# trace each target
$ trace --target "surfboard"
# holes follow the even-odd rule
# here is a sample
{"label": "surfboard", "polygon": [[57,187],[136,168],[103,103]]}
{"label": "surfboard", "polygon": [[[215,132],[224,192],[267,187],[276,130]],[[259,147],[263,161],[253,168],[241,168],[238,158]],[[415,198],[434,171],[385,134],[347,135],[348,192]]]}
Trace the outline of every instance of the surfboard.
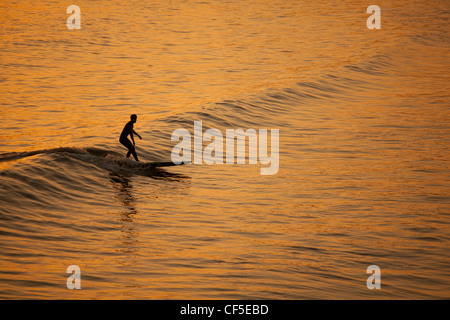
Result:
{"label": "surfboard", "polygon": [[145,165],[149,165],[151,167],[164,167],[173,166],[177,166],[185,164],[185,163],[178,164],[174,164],[173,162],[168,161],[164,162],[165,161],[161,162],[153,162],[145,163]]}

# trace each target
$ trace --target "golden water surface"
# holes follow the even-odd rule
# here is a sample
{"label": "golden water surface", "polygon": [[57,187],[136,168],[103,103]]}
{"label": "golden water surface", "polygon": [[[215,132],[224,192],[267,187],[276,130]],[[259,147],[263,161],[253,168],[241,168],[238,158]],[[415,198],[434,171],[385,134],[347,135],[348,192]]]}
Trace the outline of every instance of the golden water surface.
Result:
{"label": "golden water surface", "polygon": [[[299,0],[199,1],[75,1],[81,10],[81,30],[69,30],[66,25],[68,1],[5,0],[0,3],[0,177],[0,298],[78,299],[425,299],[450,298],[449,217],[450,192],[449,157],[449,10],[447,1],[376,1],[381,10],[381,30],[367,29],[367,1],[303,1]],[[279,129],[280,168],[276,175],[260,176],[260,165],[189,165],[168,168],[147,176],[101,156],[85,153],[90,147],[115,156],[127,153],[117,139],[131,112],[139,115],[134,129],[144,138],[135,142],[142,161],[170,161],[172,131],[180,127],[193,131],[193,121],[202,121],[205,129]],[[82,290],[68,290],[66,284],[68,265],[80,266]],[[368,290],[366,268],[378,264],[382,274],[381,290]]]}

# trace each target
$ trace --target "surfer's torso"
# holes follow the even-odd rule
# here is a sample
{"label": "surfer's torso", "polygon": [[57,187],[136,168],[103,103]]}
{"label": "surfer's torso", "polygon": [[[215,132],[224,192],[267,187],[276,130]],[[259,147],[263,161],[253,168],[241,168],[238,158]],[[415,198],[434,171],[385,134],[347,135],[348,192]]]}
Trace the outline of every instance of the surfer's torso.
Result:
{"label": "surfer's torso", "polygon": [[132,121],[129,121],[125,126],[120,136],[120,140],[122,140],[127,139],[128,135],[130,135],[133,131],[134,125]]}

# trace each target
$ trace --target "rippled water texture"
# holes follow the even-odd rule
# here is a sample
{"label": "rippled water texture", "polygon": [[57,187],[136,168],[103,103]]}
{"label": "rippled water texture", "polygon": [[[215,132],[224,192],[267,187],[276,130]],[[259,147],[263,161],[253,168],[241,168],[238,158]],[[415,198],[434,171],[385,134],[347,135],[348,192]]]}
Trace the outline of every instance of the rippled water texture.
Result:
{"label": "rippled water texture", "polygon": [[[75,1],[81,9],[81,30],[67,30],[67,1],[4,1],[0,4],[0,105],[0,298],[9,299],[108,299],[423,299],[450,298],[449,217],[449,123],[449,10],[447,1],[377,1],[382,17],[380,31],[366,28],[368,3],[356,1],[103,1]],[[279,129],[279,172],[275,175],[260,175],[261,164],[220,165],[194,164],[159,168],[148,162],[171,161],[171,133],[180,127],[193,132],[194,121],[201,121],[206,129]],[[142,165],[124,157],[126,150],[117,139],[131,112],[139,115],[135,128],[144,139],[135,141]],[[82,290],[69,290],[66,286],[68,265],[80,266]],[[368,290],[366,268],[375,264],[381,269],[381,290]]]}

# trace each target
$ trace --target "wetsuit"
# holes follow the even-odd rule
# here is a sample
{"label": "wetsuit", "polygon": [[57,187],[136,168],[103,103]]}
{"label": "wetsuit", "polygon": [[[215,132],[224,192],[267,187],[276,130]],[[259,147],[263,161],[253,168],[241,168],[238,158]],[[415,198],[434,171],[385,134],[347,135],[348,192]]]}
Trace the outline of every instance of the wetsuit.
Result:
{"label": "wetsuit", "polygon": [[129,150],[127,154],[127,159],[132,153],[136,161],[139,161],[134,147],[132,142],[127,138],[128,136],[133,134],[133,130],[134,126],[132,121],[129,121],[125,126],[120,136],[119,142],[122,144]]}

